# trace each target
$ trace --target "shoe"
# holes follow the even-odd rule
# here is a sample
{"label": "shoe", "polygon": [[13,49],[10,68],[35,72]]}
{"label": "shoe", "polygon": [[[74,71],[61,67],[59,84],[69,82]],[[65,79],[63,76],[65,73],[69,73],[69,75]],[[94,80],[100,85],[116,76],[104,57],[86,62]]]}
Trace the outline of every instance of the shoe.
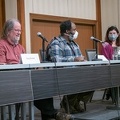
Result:
{"label": "shoe", "polygon": [[77,103],[75,106],[75,108],[78,113],[81,112],[85,112],[86,111],[86,107],[84,102],[82,101],[80,101],[78,105]]}
{"label": "shoe", "polygon": [[62,112],[58,112],[56,115],[56,120],[69,120],[73,117],[69,114],[67,114]]}
{"label": "shoe", "polygon": [[86,109],[86,103],[82,101],[79,102],[80,108],[80,109],[85,111]]}
{"label": "shoe", "polygon": [[54,117],[46,115],[42,115],[42,120],[56,120]]}

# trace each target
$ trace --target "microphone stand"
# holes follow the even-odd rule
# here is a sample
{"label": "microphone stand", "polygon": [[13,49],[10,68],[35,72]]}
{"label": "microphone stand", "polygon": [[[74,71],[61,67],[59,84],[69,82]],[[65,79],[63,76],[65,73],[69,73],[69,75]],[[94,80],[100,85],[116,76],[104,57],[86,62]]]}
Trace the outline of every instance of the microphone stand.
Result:
{"label": "microphone stand", "polygon": [[98,50],[97,45],[98,41],[95,41],[95,43],[96,55],[94,59],[91,61],[102,61],[102,59],[98,59]]}
{"label": "microphone stand", "polygon": [[[42,52],[41,50],[42,58],[42,62],[45,62],[46,61],[46,57],[45,44],[45,40],[43,38],[42,41]],[[46,41],[46,42],[47,42],[48,41]]]}
{"label": "microphone stand", "polygon": [[44,63],[45,59],[45,40],[42,40],[42,56],[43,56],[42,60]]}

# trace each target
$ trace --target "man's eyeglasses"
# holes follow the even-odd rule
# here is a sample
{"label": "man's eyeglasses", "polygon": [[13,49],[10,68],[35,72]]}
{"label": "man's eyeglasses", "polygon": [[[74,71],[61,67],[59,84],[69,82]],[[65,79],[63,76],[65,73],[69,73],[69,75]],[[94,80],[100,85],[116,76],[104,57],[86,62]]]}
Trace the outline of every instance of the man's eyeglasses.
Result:
{"label": "man's eyeglasses", "polygon": [[21,32],[23,30],[16,29],[12,29],[16,32]]}

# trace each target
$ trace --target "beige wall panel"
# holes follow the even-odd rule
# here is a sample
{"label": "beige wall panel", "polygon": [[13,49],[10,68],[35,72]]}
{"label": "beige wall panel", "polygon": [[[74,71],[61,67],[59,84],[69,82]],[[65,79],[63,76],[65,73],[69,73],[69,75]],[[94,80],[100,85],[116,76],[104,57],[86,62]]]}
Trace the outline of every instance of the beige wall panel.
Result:
{"label": "beige wall panel", "polygon": [[[33,13],[47,14],[50,15],[65,16],[78,18],[93,19],[95,20],[96,18],[96,13],[95,0],[48,0],[50,1],[46,0],[34,0],[32,1],[33,9]],[[87,9],[88,8],[90,9]]]}
{"label": "beige wall panel", "polygon": [[15,0],[5,0],[5,6],[6,16],[6,20],[12,18],[17,18],[17,1]]}
{"label": "beige wall panel", "polygon": [[120,0],[118,0],[118,25],[120,31]]}
{"label": "beige wall panel", "polygon": [[[101,17],[102,21],[101,19],[102,25],[102,39],[104,40],[106,32],[106,31],[108,28],[109,27],[112,25],[119,27],[119,17],[118,16],[120,16],[120,15],[118,15],[119,11],[120,4],[119,6],[120,3],[119,2],[120,0],[113,0],[115,1],[111,0],[101,0]],[[120,31],[120,28],[119,29]]]}
{"label": "beige wall panel", "polygon": [[83,18],[87,19],[96,20],[96,4],[95,0],[68,0],[68,16],[70,17],[79,18]]}
{"label": "beige wall panel", "polygon": [[36,13],[51,15],[63,16],[67,16],[68,14],[68,5],[67,0],[34,0],[32,1],[33,5],[32,3],[33,7],[33,11],[31,12]]}

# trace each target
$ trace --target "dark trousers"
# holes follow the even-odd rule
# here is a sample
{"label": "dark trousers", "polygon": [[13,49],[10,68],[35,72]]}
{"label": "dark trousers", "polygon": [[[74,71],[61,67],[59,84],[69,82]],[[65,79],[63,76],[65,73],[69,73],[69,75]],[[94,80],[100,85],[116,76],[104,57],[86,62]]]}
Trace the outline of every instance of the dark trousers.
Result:
{"label": "dark trousers", "polygon": [[46,98],[48,99],[35,100],[34,103],[35,107],[39,109],[41,111],[42,119],[44,120],[48,118],[54,118],[56,113],[57,113],[57,110],[55,109],[54,108],[53,98]]}
{"label": "dark trousers", "polygon": [[112,88],[108,88],[107,90],[106,97],[107,101],[110,97],[112,98],[112,102],[116,104],[118,104],[118,89],[120,94],[120,86],[119,88],[115,87]]}

